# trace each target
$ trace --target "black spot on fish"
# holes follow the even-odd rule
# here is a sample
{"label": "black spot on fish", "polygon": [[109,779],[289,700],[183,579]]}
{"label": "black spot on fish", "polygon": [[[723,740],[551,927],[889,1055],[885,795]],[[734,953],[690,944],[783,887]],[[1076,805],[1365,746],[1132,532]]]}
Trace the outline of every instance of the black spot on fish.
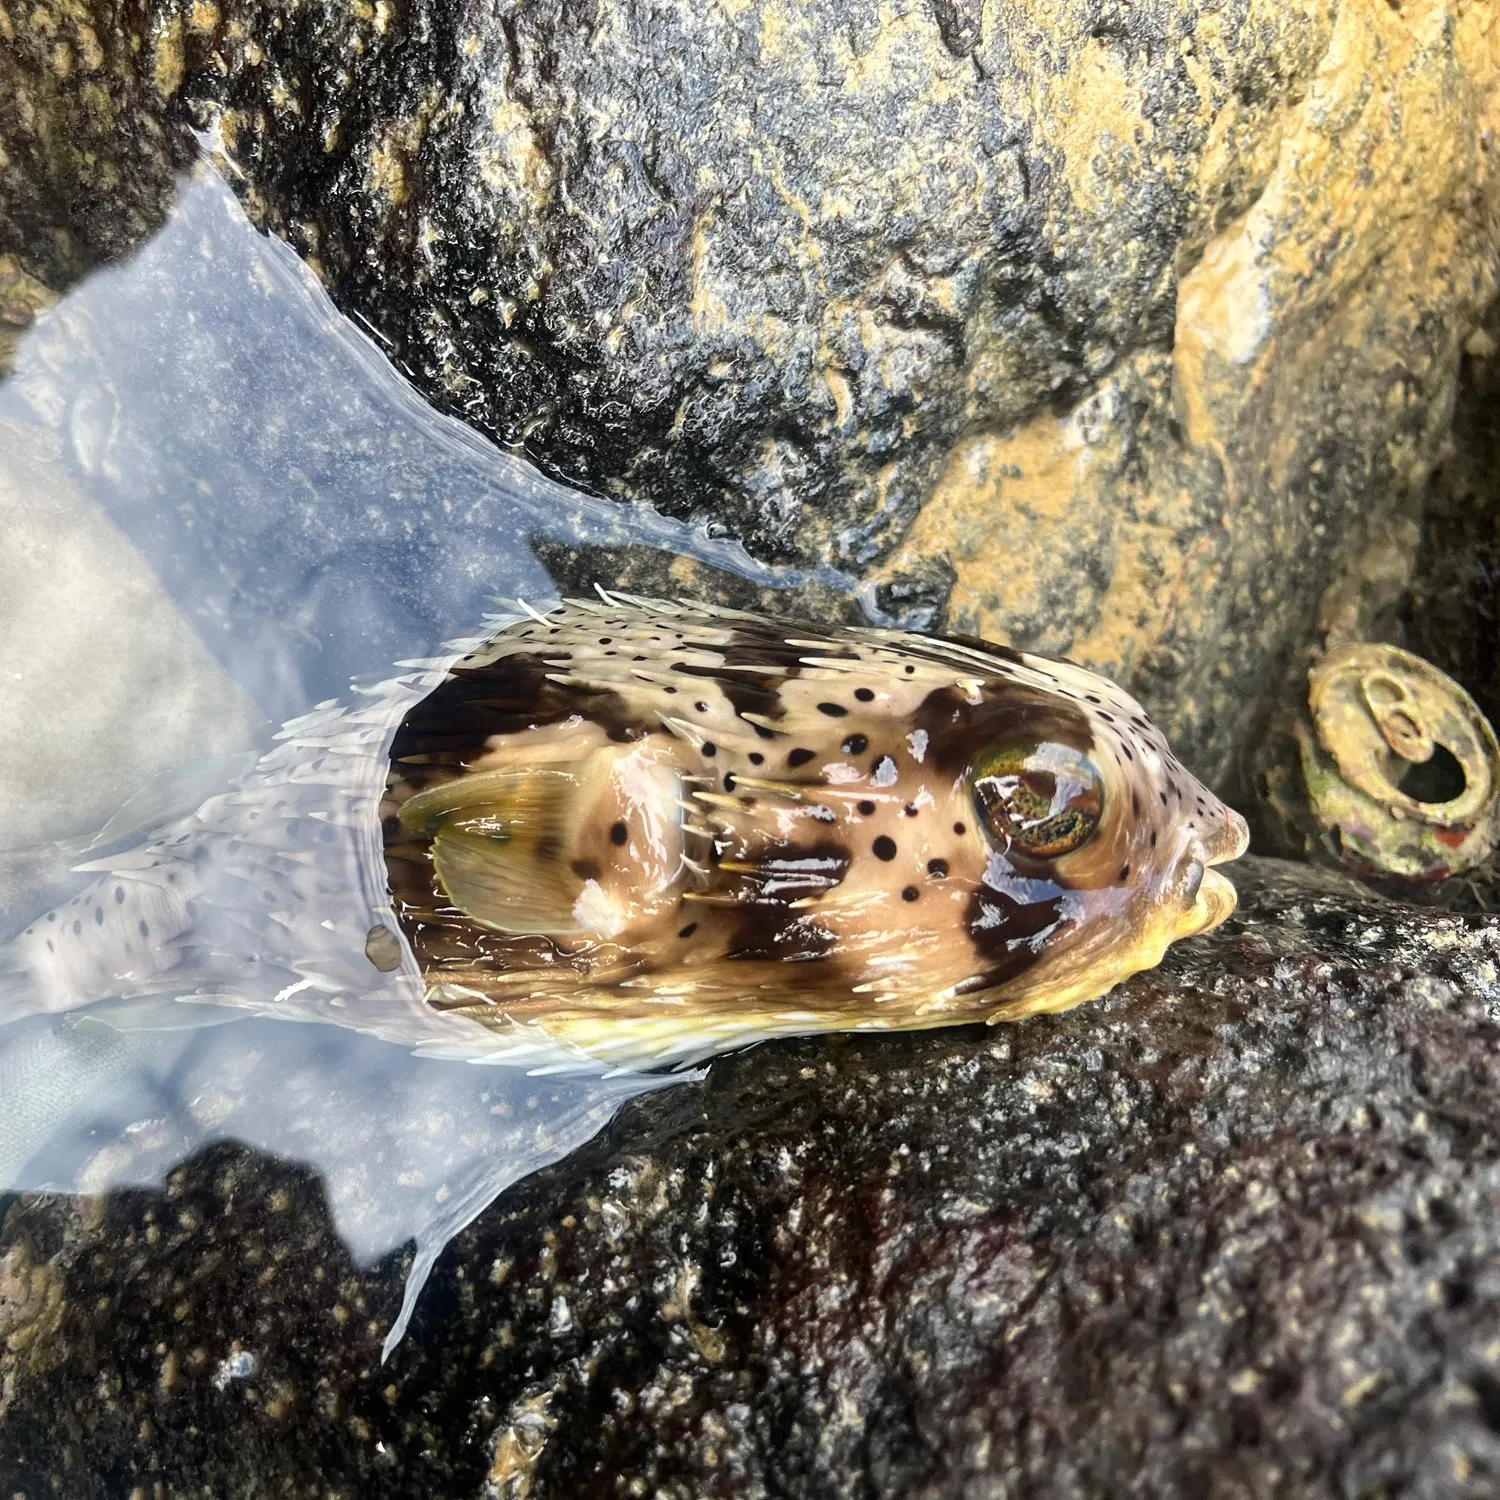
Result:
{"label": "black spot on fish", "polygon": [[98,906],[95,910],[95,917],[96,925],[102,925],[104,921],[104,914],[102,906]]}
{"label": "black spot on fish", "polygon": [[580,879],[586,881],[599,879],[601,875],[601,868],[597,861],[590,859],[581,859],[572,862],[571,868],[574,874]]}
{"label": "black spot on fish", "polygon": [[115,890],[114,897],[116,904],[123,904],[125,899],[125,892],[123,886],[117,886]]}
{"label": "black spot on fish", "polygon": [[819,712],[831,717],[841,717],[846,716],[848,712],[847,708],[834,702],[824,701],[817,705]]}
{"label": "black spot on fish", "polygon": [[1119,873],[1119,881],[1123,883],[1128,880],[1132,869],[1128,863],[1123,865]]}
{"label": "black spot on fish", "polygon": [[702,747],[702,754],[708,758],[712,758],[716,756],[717,752],[717,746],[711,742],[705,742]]}
{"label": "black spot on fish", "polygon": [[917,887],[908,885],[902,891],[902,899],[907,902],[914,902],[919,899],[919,892]]}
{"label": "black spot on fish", "polygon": [[804,765],[813,759],[815,751],[805,748],[797,748],[788,753],[787,760],[787,765],[794,768]]}
{"label": "black spot on fish", "polygon": [[874,700],[875,694],[872,690],[866,687],[855,688],[854,695],[857,700],[868,703]]}
{"label": "black spot on fish", "polygon": [[150,935],[150,930],[149,925],[146,919],[141,919],[138,924],[138,929],[142,938],[147,940]]}
{"label": "black spot on fish", "polygon": [[757,751],[750,751],[747,757],[749,761],[752,765],[761,766],[764,762],[764,755]]}
{"label": "black spot on fish", "polygon": [[874,814],[876,810],[876,803],[867,799],[857,803],[857,811],[864,816],[870,816]]}
{"label": "black spot on fish", "polygon": [[953,824],[953,830],[956,835],[963,836],[966,832],[966,825],[960,821]]}
{"label": "black spot on fish", "polygon": [[708,713],[708,705],[706,701],[698,700],[694,706],[696,711],[700,713]]}
{"label": "black spot on fish", "polygon": [[894,859],[898,851],[895,841],[887,835],[880,835],[873,842],[872,849],[877,858],[883,861],[889,861]]}
{"label": "black spot on fish", "polygon": [[913,804],[907,804],[903,810],[906,817],[916,817],[919,813],[919,809]]}
{"label": "black spot on fish", "polygon": [[679,930],[678,937],[684,939],[691,937],[696,932],[698,924],[695,922],[691,922]]}
{"label": "black spot on fish", "polygon": [[614,822],[610,830],[610,838],[612,843],[617,846],[624,846],[628,839],[628,829],[624,820]]}
{"label": "black spot on fish", "polygon": [[927,865],[928,873],[937,878],[946,877],[949,871],[949,866],[947,860],[940,858],[930,859]]}
{"label": "black spot on fish", "polygon": [[860,734],[855,734],[850,736],[842,743],[843,752],[850,755],[858,755],[864,753],[868,748],[869,742],[867,736]]}

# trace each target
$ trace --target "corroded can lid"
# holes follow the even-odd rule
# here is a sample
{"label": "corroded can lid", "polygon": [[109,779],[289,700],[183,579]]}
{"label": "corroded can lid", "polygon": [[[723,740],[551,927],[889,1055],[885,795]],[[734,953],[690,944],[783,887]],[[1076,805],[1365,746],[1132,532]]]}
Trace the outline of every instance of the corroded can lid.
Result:
{"label": "corroded can lid", "polygon": [[1361,643],[1334,649],[1311,670],[1308,706],[1314,733],[1300,732],[1303,769],[1312,810],[1323,827],[1337,831],[1343,851],[1351,861],[1374,870],[1419,879],[1436,879],[1472,867],[1489,853],[1495,841],[1497,795],[1500,791],[1500,745],[1487,719],[1463,688],[1422,658],[1390,645]]}

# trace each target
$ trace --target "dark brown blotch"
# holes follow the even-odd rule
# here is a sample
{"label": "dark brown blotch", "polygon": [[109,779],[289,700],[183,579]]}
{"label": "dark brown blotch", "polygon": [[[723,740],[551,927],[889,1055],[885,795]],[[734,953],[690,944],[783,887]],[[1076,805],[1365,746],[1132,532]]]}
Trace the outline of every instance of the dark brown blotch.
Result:
{"label": "dark brown blotch", "polygon": [[987,961],[984,977],[984,988],[1006,982],[1025,972],[1037,961],[1047,944],[1034,942],[1058,921],[1063,891],[1059,887],[1055,896],[1023,904],[987,886],[980,886],[970,899],[966,912],[966,926],[976,951]]}
{"label": "dark brown blotch", "polygon": [[914,728],[926,731],[935,770],[954,775],[972,763],[980,751],[993,744],[1016,740],[1061,743],[1087,756],[1095,746],[1088,714],[1049,691],[1007,681],[993,681],[983,685],[980,703],[971,704],[955,686],[944,685],[926,696],[913,716]]}

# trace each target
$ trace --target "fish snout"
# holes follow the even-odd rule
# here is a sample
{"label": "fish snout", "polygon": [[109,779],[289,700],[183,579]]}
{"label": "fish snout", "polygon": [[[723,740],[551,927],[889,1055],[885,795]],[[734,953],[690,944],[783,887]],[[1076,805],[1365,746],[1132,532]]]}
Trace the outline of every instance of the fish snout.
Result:
{"label": "fish snout", "polygon": [[1202,834],[1202,856],[1204,863],[1211,866],[1236,860],[1247,852],[1250,839],[1249,829],[1245,819],[1237,812],[1221,803],[1218,808],[1223,817]]}
{"label": "fish snout", "polygon": [[1246,851],[1249,841],[1248,825],[1241,815],[1223,804],[1218,804],[1219,818],[1192,837],[1179,867],[1178,897],[1182,904],[1173,929],[1173,941],[1208,932],[1217,927],[1233,913],[1237,905],[1237,892],[1231,881],[1212,867],[1238,858]]}

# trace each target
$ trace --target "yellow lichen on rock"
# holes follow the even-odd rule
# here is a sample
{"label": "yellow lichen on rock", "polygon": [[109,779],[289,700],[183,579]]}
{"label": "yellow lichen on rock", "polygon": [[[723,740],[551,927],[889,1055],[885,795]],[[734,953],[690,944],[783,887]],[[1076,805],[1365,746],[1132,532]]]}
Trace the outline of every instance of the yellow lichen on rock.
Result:
{"label": "yellow lichen on rock", "polygon": [[1067,655],[1120,680],[1129,680],[1143,652],[1164,635],[1178,604],[1179,584],[1190,561],[1202,566],[1206,536],[1193,496],[1180,485],[1152,488],[1127,463],[1134,442],[1127,409],[1148,393],[1161,399],[1169,386],[1170,368],[1164,355],[1139,355],[1066,416],[1044,414],[1012,433],[979,433],[961,443],[908,537],[882,570],[894,576],[933,555],[946,554],[957,573],[947,612],[952,629],[999,639],[1021,639],[1038,650]]}
{"label": "yellow lichen on rock", "polygon": [[490,111],[489,118],[495,145],[480,158],[480,175],[486,186],[494,193],[516,195],[530,201],[533,211],[543,208],[551,196],[555,174],[539,142],[535,124],[527,110],[513,98],[501,97]]}
{"label": "yellow lichen on rock", "polygon": [[66,1312],[63,1277],[53,1265],[34,1256],[24,1240],[13,1244],[0,1260],[0,1416],[11,1403],[19,1376],[43,1374],[50,1364],[51,1347]]}
{"label": "yellow lichen on rock", "polygon": [[182,83],[186,70],[186,60],[183,41],[183,21],[181,15],[173,13],[164,17],[153,38],[153,80],[158,94],[163,101],[171,100]]}
{"label": "yellow lichen on rock", "polygon": [[19,340],[38,316],[58,301],[54,292],[24,270],[15,255],[0,255],[0,379],[12,372]]}

